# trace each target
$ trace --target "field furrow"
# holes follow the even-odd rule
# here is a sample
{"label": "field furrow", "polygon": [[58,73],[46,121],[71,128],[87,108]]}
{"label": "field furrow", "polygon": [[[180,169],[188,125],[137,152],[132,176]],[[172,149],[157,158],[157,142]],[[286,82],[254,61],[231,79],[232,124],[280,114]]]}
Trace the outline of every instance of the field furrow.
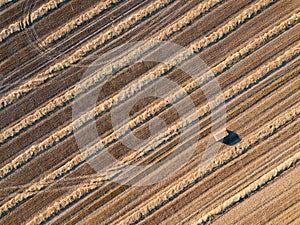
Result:
{"label": "field furrow", "polygon": [[[57,64],[52,66],[43,73],[36,76],[36,78],[22,85],[17,89],[13,91],[8,95],[1,98],[0,101],[1,109],[6,107],[48,80],[54,77],[57,72],[60,72],[81,60],[87,53],[97,49],[97,47],[108,41],[110,39],[123,32],[124,32],[124,29],[128,29],[133,26],[147,16],[151,15],[154,12],[171,2],[172,1],[167,1],[157,0],[158,4],[152,4],[145,9],[132,15],[131,17],[117,25],[110,31],[108,31],[102,36],[98,37],[85,46],[78,50],[66,59]],[[240,25],[253,16],[258,13],[264,8],[274,2],[274,0],[265,1],[261,0],[251,6],[234,19],[228,22],[227,26],[222,27],[208,37],[204,38],[199,42],[192,45],[188,48],[196,52],[202,49],[210,44],[215,42],[219,39],[221,39],[226,33],[227,35],[234,30]],[[165,37],[165,34],[161,32],[161,36]],[[164,40],[160,37],[155,40]],[[184,58],[181,60],[185,60]]]}
{"label": "field furrow", "polygon": [[0,224],[139,224],[143,225],[176,224],[299,224],[300,195],[299,191],[300,131],[300,6],[298,0],[194,0],[190,1],[170,0],[85,0],[0,0],[0,214]]}
{"label": "field furrow", "polygon": [[4,42],[7,39],[14,34],[22,31],[26,29],[30,26],[35,22],[39,20],[52,11],[57,9],[63,4],[67,2],[69,0],[52,0],[43,5],[39,8],[31,13],[27,16],[21,20],[11,24],[7,27],[1,30],[0,33],[0,43]]}
{"label": "field furrow", "polygon": [[[279,27],[277,26],[269,32],[258,38],[242,49],[218,65],[218,67],[213,68],[212,71],[216,74],[221,72],[229,66],[235,61],[236,61],[257,48],[259,45],[264,43],[264,39],[271,33]],[[13,133],[17,133],[22,129],[26,128],[26,123],[33,124],[42,117],[49,113],[48,109],[56,108],[57,106],[56,102],[51,102],[52,104],[48,107],[43,108],[31,117],[25,119],[22,124],[16,124],[18,125],[13,127],[7,132],[3,134],[9,137],[13,136]],[[86,121],[90,121],[89,117],[92,116],[88,114],[86,118],[82,118],[78,120],[78,126],[76,122],[66,127],[60,132],[53,137],[49,137],[50,142],[50,146],[47,142],[49,143],[49,141],[41,143],[41,146],[45,146],[42,148],[48,148],[59,141],[59,139],[63,139],[72,133],[72,125],[76,129],[81,127]],[[113,98],[108,100],[108,102],[105,102],[101,105],[97,106],[97,115],[100,115],[104,112],[108,110],[108,108],[113,106],[113,101],[117,105],[119,101],[123,101],[128,98],[128,94],[126,92],[130,93],[135,86],[141,88],[143,87],[138,82],[145,83],[144,80],[136,82],[137,84],[130,87],[129,91],[124,91],[123,95],[122,91],[116,99]],[[284,29],[293,22],[298,21],[300,15],[291,16],[291,20],[286,21],[279,25]],[[28,156],[29,157],[33,157],[37,154],[30,149],[29,148],[28,152],[32,152],[29,156],[26,151],[23,155],[18,158],[25,162],[29,160]],[[64,98],[58,100],[59,105],[64,105],[70,98],[74,97],[74,94],[69,92],[67,95],[63,96]],[[211,74],[210,73],[203,75],[200,80],[200,83],[203,83],[211,78]],[[186,86],[185,88],[186,92],[192,91],[195,87],[196,81]],[[167,106],[163,103],[159,105],[159,110],[148,110],[151,112],[150,116],[152,116],[158,111]],[[16,160],[12,162],[12,165],[17,165],[10,168],[16,168],[23,163],[13,163],[21,160]],[[174,93],[173,97],[176,101],[180,93]],[[234,94],[226,92],[225,94],[226,98]],[[131,123],[135,126],[141,122],[135,122]],[[175,101],[170,97],[169,101],[173,103]],[[149,77],[144,77],[145,80],[149,81]],[[149,112],[146,112],[146,117],[147,115],[149,119]],[[276,66],[276,62],[275,61],[272,66]],[[91,84],[94,82],[88,81],[86,82]],[[243,85],[245,86],[247,81],[244,81]],[[273,67],[268,65],[265,68]],[[237,90],[231,91],[232,92],[239,92]],[[295,47],[296,51],[298,51],[298,47]],[[264,71],[257,72],[263,74]],[[33,145],[32,149],[37,149]],[[141,118],[145,117],[145,115],[142,115]],[[258,76],[257,80],[261,78]],[[284,61],[280,62],[284,64]],[[59,134],[63,132],[65,134]],[[9,163],[7,166],[9,169]],[[250,80],[253,79],[251,76]],[[297,55],[298,53],[294,53]],[[25,126],[23,125],[25,122]],[[5,136],[3,139],[5,140]],[[236,57],[239,56],[239,58]],[[151,79],[151,73],[150,76]]]}
{"label": "field furrow", "polygon": [[[279,66],[281,65],[277,63],[278,59],[280,63],[281,60],[281,63],[285,62],[285,56],[286,57],[287,57],[286,59],[289,59],[290,55],[289,51],[290,52],[293,54],[295,54],[294,49],[298,49],[297,45],[294,47],[295,48],[288,51],[287,50],[287,54],[283,54],[283,56],[278,57],[274,62],[270,62],[270,64],[268,64],[264,67],[262,68],[268,68],[270,65],[271,69],[273,65],[275,66]],[[68,162],[64,168],[73,168],[78,162],[83,162],[84,159],[81,159],[82,156],[76,156],[72,161]],[[250,79],[246,79],[245,81],[242,81],[242,84],[246,84],[244,86],[247,88],[249,84],[250,83],[246,81]],[[258,73],[255,74],[262,74],[263,71],[265,71],[265,69],[258,70]],[[89,154],[93,154],[95,150],[91,150],[91,153]],[[112,136],[105,139],[110,140]],[[61,174],[61,172],[59,172],[58,175],[59,177]],[[254,82],[256,81],[252,79],[253,83]],[[62,169],[64,170],[66,169]],[[73,166],[70,166],[71,165]],[[68,172],[68,169],[67,170]]]}
{"label": "field furrow", "polygon": [[[95,188],[96,188],[96,184],[94,183],[97,183],[93,180],[90,185],[90,188],[92,189],[88,189],[85,185],[83,189],[77,189],[70,195],[73,196],[74,201],[77,197],[79,197],[87,193],[88,193]],[[59,204],[62,203],[63,205],[68,204],[69,204],[68,200],[64,199],[64,200],[59,203]],[[99,181],[101,185],[103,180],[102,181],[98,180],[98,183]],[[56,206],[53,206],[52,208],[53,210],[55,209],[53,207],[55,207]],[[297,108],[297,106],[293,106],[296,108]],[[45,213],[48,211],[47,209]],[[67,196],[66,198],[68,198]],[[52,211],[51,209],[50,211]]]}

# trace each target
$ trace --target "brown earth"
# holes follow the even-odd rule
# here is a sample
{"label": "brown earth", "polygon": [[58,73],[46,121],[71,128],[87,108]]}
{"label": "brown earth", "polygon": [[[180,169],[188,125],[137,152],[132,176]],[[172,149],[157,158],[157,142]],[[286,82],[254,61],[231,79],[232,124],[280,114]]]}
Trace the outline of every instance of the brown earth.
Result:
{"label": "brown earth", "polygon": [[[208,103],[200,87],[188,94],[193,101],[200,117],[199,123],[189,129],[184,148],[188,148],[197,140],[196,150],[191,158],[179,172],[158,184],[139,187],[123,185],[101,178],[84,159],[70,167],[64,167],[81,153],[73,133],[65,133],[62,138],[52,143],[49,138],[56,135],[72,122],[72,100],[68,101],[17,132],[0,143],[0,224],[134,224],[195,224],[199,223],[226,224],[298,224],[300,216],[298,211],[300,198],[299,187],[299,119],[300,79],[299,54],[300,26],[299,3],[295,0],[278,1],[268,4],[222,37],[211,42],[196,53],[210,68],[216,68],[249,43],[298,13],[295,22],[274,36],[268,38],[244,56],[239,55],[235,61],[215,76],[224,93],[232,93],[240,87],[239,93],[226,96],[227,128],[240,136],[241,141],[230,146],[222,143],[215,162],[202,173],[197,173],[202,155],[210,138],[211,118],[209,111],[201,115]],[[99,1],[85,1],[71,0],[64,3],[22,31],[15,33],[0,44],[0,62],[1,68],[0,97],[4,98],[23,84],[32,80],[82,47],[86,43],[140,10],[145,9],[155,1],[119,1],[61,39],[42,49],[37,48],[40,41],[77,16],[94,7]],[[52,101],[73,88],[80,80],[89,65],[100,55],[124,43],[154,38],[179,20],[181,16],[188,15],[200,1],[171,1],[136,24],[103,44],[78,62],[59,72],[0,110],[1,135],[5,136],[7,130],[25,121]],[[186,47],[210,35],[218,29],[226,26],[243,11],[262,1],[238,0],[221,1],[179,31],[172,33],[168,40]],[[122,144],[121,140],[108,141],[108,150],[117,159],[142,165],[161,161],[179,148],[179,135],[171,135],[168,141],[143,154],[141,158],[135,158],[135,152]],[[113,98],[129,83],[145,77],[152,71],[158,70],[159,63],[145,62],[126,66],[111,79],[106,80],[98,99],[98,105]],[[32,3],[22,0],[7,4],[1,9],[0,16],[1,23],[0,30],[23,18],[25,12],[31,12],[45,4],[42,0]],[[102,139],[109,138],[114,132],[110,119],[112,114],[109,110],[96,117],[97,132]],[[134,119],[155,108],[161,100],[156,98],[147,98],[135,105],[131,112]],[[174,106],[160,108],[158,115],[170,127],[177,125],[181,120]],[[178,69],[173,69],[164,75],[183,87],[191,81],[190,77]],[[149,125],[155,115],[143,120],[134,130],[135,136],[146,139],[150,136]],[[6,173],[7,165],[13,165],[17,157],[24,156],[31,149],[43,149]],[[83,137],[88,137],[92,124],[88,123],[77,132]],[[46,176],[53,175],[62,168],[68,169],[54,179],[44,180]],[[266,181],[261,178],[278,169],[278,173]],[[82,98],[98,91],[91,89]],[[133,180],[147,175],[145,171]],[[259,182],[258,188],[247,188]],[[42,147],[43,140],[49,147]],[[246,81],[251,83],[249,87],[244,85]],[[212,1],[202,1],[204,5]],[[195,126],[201,128],[196,133]],[[161,134],[156,132],[152,138]],[[217,93],[214,88],[210,93]]]}

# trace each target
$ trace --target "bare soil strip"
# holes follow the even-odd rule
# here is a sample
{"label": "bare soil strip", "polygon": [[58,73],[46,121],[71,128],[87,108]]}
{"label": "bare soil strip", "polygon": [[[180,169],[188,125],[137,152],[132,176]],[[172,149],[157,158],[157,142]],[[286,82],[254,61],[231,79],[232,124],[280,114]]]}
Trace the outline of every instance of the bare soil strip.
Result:
{"label": "bare soil strip", "polygon": [[[76,195],[77,197],[72,196],[76,199],[78,196],[79,195],[79,196],[82,195],[78,193],[81,193],[79,192],[81,191],[77,189],[74,194],[77,193]],[[85,189],[85,191],[89,191],[88,192],[92,190]],[[94,186],[91,188],[93,189],[96,187]],[[82,191],[84,192],[84,190],[80,190]],[[93,183],[92,181],[92,183],[95,185],[94,183],[96,182]],[[83,196],[84,194],[82,192]],[[297,107],[296,106],[296,108],[297,108]],[[100,182],[100,181],[99,180],[99,182]],[[85,186],[85,188],[86,188],[86,187]]]}
{"label": "bare soil strip", "polygon": [[17,2],[19,0],[1,0],[0,3],[0,8],[1,8],[6,5],[13,2]]}
{"label": "bare soil strip", "polygon": [[[32,64],[44,66],[37,68],[37,72],[24,77],[23,84],[2,96],[0,91],[0,114],[5,115],[11,109],[19,109],[20,115],[13,120],[7,115],[8,123],[1,122],[0,147],[5,150],[0,156],[5,159],[0,165],[0,184],[6,187],[0,197],[0,220],[5,224],[15,223],[34,224],[94,224],[175,224],[240,223],[274,223],[279,220],[291,225],[299,222],[299,200],[297,191],[300,183],[294,179],[298,172],[300,156],[298,136],[300,111],[299,92],[299,65],[300,45],[298,36],[300,16],[299,10],[288,7],[280,11],[280,6],[285,5],[278,0],[257,0],[253,3],[246,0],[239,2],[232,12],[226,10],[233,0],[204,0],[199,4],[195,2],[176,13],[166,16],[176,5],[174,0],[157,0],[151,3],[145,2],[125,16],[118,19],[99,32],[87,37],[83,42],[75,46],[60,61],[59,57],[48,64],[42,58]],[[89,128],[94,117],[90,111],[70,124],[71,118],[67,116],[61,117],[62,123],[55,122],[52,128],[49,124],[70,110],[75,96],[76,77],[73,65],[89,64],[96,53],[105,52],[125,41],[131,41],[147,31],[144,25],[151,28],[157,21],[148,19],[160,10],[166,20],[158,28],[143,37],[152,37],[156,40],[177,40],[193,52],[207,59],[214,75],[206,73],[197,80],[191,80],[171,65],[155,64],[135,66],[131,62],[142,54],[140,48],[123,60],[85,80],[80,93],[84,99],[86,94],[94,92],[93,87],[95,83],[106,83],[106,77],[112,74],[116,80],[130,74],[126,81],[117,85],[96,107],[96,123],[101,139],[91,141],[83,153],[78,151],[74,135],[75,131],[83,135]],[[177,81],[196,103],[196,117],[202,119],[196,125],[194,116],[178,119],[175,111],[165,100],[146,100],[138,104],[130,122],[116,131],[108,120],[111,115],[109,110],[129,99],[147,86],[155,86],[157,79],[164,75]],[[241,141],[231,146],[221,145],[221,150],[208,167],[201,171],[198,167],[209,137],[211,127],[209,114],[211,110],[199,89],[214,78],[218,79],[223,91],[228,110],[227,117],[228,127],[240,135]],[[126,164],[154,164],[162,161],[181,147],[190,148],[200,136],[196,151],[190,162],[169,180],[150,187],[132,187],[110,182],[126,170]],[[121,0],[106,0],[92,3],[101,8],[93,8],[87,4],[86,11],[69,15],[73,20],[62,26],[57,24],[53,33],[40,29],[41,34],[46,35],[39,47],[59,49],[57,42],[70,44],[69,40],[84,37],[83,28],[91,28],[101,20],[98,15],[118,4],[125,6]],[[47,3],[37,1],[32,11],[36,13],[31,22],[31,14],[21,20],[16,12],[9,29],[0,35],[3,46],[10,46],[13,40],[23,36],[25,30],[40,26],[39,20],[52,16],[72,5],[69,0],[51,0]],[[124,148],[120,139],[132,131],[140,137],[149,136],[148,127],[156,116],[168,121],[166,129],[151,136],[146,145],[137,146],[137,151]],[[109,171],[98,174],[85,162],[87,158],[101,159],[103,146],[125,165],[115,162]],[[11,1],[3,4],[0,0],[0,8],[6,8],[4,13],[15,12],[21,2]],[[186,98],[180,91],[168,95],[168,103],[179,104]],[[54,92],[33,104],[25,101],[31,96],[42,95],[49,88]],[[187,127],[188,138],[178,146],[181,127]],[[180,54],[170,59],[174,62],[184,63],[191,55]],[[19,141],[30,135],[37,127],[45,130],[19,145]],[[70,82],[57,89],[50,88],[69,76]],[[145,178],[149,171],[145,170],[134,177],[133,181]],[[214,13],[223,11],[221,19],[216,15],[215,23],[209,23]],[[217,110],[221,101],[217,96],[212,107]],[[156,44],[150,44],[145,48],[155,52]],[[272,9],[276,13],[274,23],[270,23]],[[127,82],[133,85],[129,88],[121,88]],[[209,29],[202,29],[205,20]],[[194,130],[197,125],[201,126],[200,132]],[[258,32],[251,31],[251,23]],[[22,114],[22,107],[29,107]],[[190,33],[194,30],[198,30],[197,34]],[[260,22],[265,18],[269,19],[265,22]]]}
{"label": "bare soil strip", "polygon": [[[11,168],[18,168],[22,163],[27,162],[30,158],[24,156],[26,155],[21,155],[21,157],[16,158],[18,159],[22,159],[19,163],[15,164],[16,163],[12,164]],[[227,98],[229,99],[233,97],[234,95],[228,95],[227,93],[231,92],[232,92],[232,90],[232,89],[224,93],[226,93],[227,94],[226,97]],[[27,155],[33,157],[34,155],[34,154],[33,150],[30,150],[28,154],[25,152]],[[209,108],[205,107],[204,112],[201,113],[201,115],[205,115],[208,112]],[[137,126],[135,125],[141,123],[139,122],[140,118],[139,117],[137,118],[136,118],[138,122],[134,122],[133,124],[135,124],[130,128]],[[249,84],[246,84],[247,81],[243,81],[242,84],[243,87],[244,85],[244,88],[247,88]],[[146,112],[146,115],[148,115],[148,117],[144,117],[147,118],[143,120],[141,121],[146,121],[146,119],[149,118],[149,113],[150,112]],[[3,168],[10,168],[10,164],[8,164]],[[260,77],[256,75],[257,80],[261,78]],[[10,170],[8,169],[6,173],[6,174],[12,170]],[[265,69],[266,68],[267,68],[271,65],[266,65]],[[275,65],[276,65],[276,61],[272,64]],[[55,139],[54,141],[52,140],[55,145]],[[233,92],[236,95],[238,93]],[[112,138],[108,137],[108,140]],[[248,79],[248,80],[253,78],[252,77]],[[124,129],[125,131],[129,129]],[[112,136],[113,137],[115,134],[112,135]],[[142,119],[143,117],[143,116],[141,117]],[[172,130],[171,134],[173,132]],[[24,160],[25,158],[25,162]],[[13,162],[15,162],[14,160]],[[4,171],[3,169],[2,171]]]}
{"label": "bare soil strip", "polygon": [[241,200],[246,198],[251,194],[274,179],[278,176],[284,171],[289,169],[298,162],[299,162],[300,158],[300,152],[298,152],[290,158],[284,162],[274,169],[270,171],[263,176],[259,179],[251,184],[247,187],[226,201],[221,205],[211,211],[205,215],[204,215],[199,219],[195,219],[193,223],[191,224],[205,224],[209,221],[215,216],[222,213],[241,201]]}
{"label": "bare soil strip", "polygon": [[156,194],[148,201],[144,202],[140,208],[132,212],[127,212],[129,213],[114,223],[119,223],[121,220],[123,224],[132,224],[136,223],[152,212],[160,206],[165,204],[166,201],[168,201],[178,194],[188,186],[196,180],[201,178],[207,173],[214,170],[227,163],[233,159],[239,156],[253,147],[254,144],[258,142],[258,140],[262,140],[270,136],[278,129],[283,126],[286,122],[288,123],[292,120],[296,119],[296,114],[299,115],[299,109],[296,108],[299,107],[299,103],[291,108],[291,111],[286,114],[279,116],[270,122],[271,123],[266,124],[260,129],[254,132],[254,134],[250,135],[240,143],[233,148],[217,157],[207,171],[203,172],[198,169],[194,172],[191,171],[186,177],[182,177],[182,179],[178,180],[177,185],[173,184],[169,187]]}
{"label": "bare soil strip", "polygon": [[[84,161],[83,155],[79,155],[70,161],[60,169],[49,175],[40,182],[38,183],[40,184],[33,185],[29,188],[27,189],[26,194],[19,194],[15,197],[13,201],[10,201],[5,204],[1,208],[1,214],[5,213],[6,210],[12,207],[18,202],[22,201],[22,202],[30,196],[32,196],[36,194],[36,192],[44,188],[55,181],[58,177],[60,177],[75,166],[75,165]],[[88,187],[90,188],[84,187],[84,192],[89,191],[94,189],[97,188],[97,185],[91,181],[91,184],[94,184]],[[89,151],[91,155],[96,151],[97,153],[97,148],[92,148],[94,149],[87,150]],[[287,52],[292,52],[295,50],[289,50]],[[99,180],[104,179],[105,181],[105,178],[102,178]],[[102,180],[101,182],[99,181],[102,185]],[[288,55],[290,54],[285,54]]]}
{"label": "bare soil strip", "polygon": [[[122,213],[127,212],[128,209],[127,207],[127,210],[123,211],[124,212]],[[154,193],[158,191],[153,190]],[[242,133],[244,132],[242,131],[238,131]],[[244,119],[246,118],[242,119],[242,120],[246,120]],[[139,198],[141,197],[140,195]],[[236,127],[235,129],[237,129]],[[201,148],[200,146],[199,148]],[[249,107],[250,107],[250,106],[249,105]],[[251,122],[251,119],[250,120]],[[254,129],[253,128],[253,130],[254,130]],[[205,147],[205,146],[204,145],[204,147]],[[101,192],[100,191],[100,193],[101,193]],[[133,193],[132,192],[132,194],[133,194]],[[129,197],[129,196],[128,195],[128,197]],[[126,199],[126,198],[125,197],[125,199]],[[142,201],[142,200],[141,199],[141,201]],[[119,201],[118,200],[118,202],[119,202]],[[121,213],[121,215],[122,215],[122,214]]]}
{"label": "bare soil strip", "polygon": [[42,18],[46,15],[50,13],[51,11],[56,10],[63,4],[64,4],[70,0],[51,0],[37,9],[21,20],[14,23],[5,28],[0,31],[0,44],[14,34],[22,31],[26,29],[34,23]]}
{"label": "bare soil strip", "polygon": [[[297,203],[292,203],[288,205],[288,206],[284,208],[280,207],[276,212],[276,215],[273,215],[268,218],[268,222],[265,224],[269,225],[273,224],[276,225],[280,225],[280,222],[284,220],[285,224],[289,224],[296,220],[300,215],[299,216],[299,211],[300,203],[298,199]],[[290,199],[289,197],[285,197],[285,202],[286,200],[286,199]],[[298,191],[300,189],[299,186],[297,190],[294,191]],[[273,198],[275,204],[276,198]],[[292,193],[295,194],[295,192]],[[300,195],[299,193],[298,195]],[[273,205],[275,205],[274,203]],[[277,205],[278,207],[278,204]],[[275,209],[276,211],[276,208]]]}
{"label": "bare soil strip", "polygon": [[[141,21],[141,19],[146,17],[150,15],[154,12],[168,4],[171,0],[165,2],[163,1],[161,2],[158,0],[161,4],[155,5],[158,7],[151,8],[154,4],[131,16],[127,20],[123,21],[110,31],[107,31],[102,37],[101,35],[95,39],[90,41],[87,45],[78,50],[66,59],[57,64],[52,66],[44,72],[36,76],[36,78],[22,85],[17,89],[13,91],[9,94],[5,96],[0,99],[0,109],[4,108],[11,104],[26,94],[32,91],[42,84],[56,76],[58,72],[64,70],[74,63],[78,63],[89,52],[96,50],[97,48],[108,40],[125,31],[123,29],[128,29]],[[189,47],[194,52],[198,52],[210,44],[215,42],[231,32],[250,18],[251,18],[255,15],[275,1],[276,0],[260,0],[252,5],[238,16],[232,20],[225,26],[221,28],[214,33]],[[166,33],[160,33],[162,37],[166,37]],[[156,40],[165,40],[161,37],[157,37]],[[122,64],[121,68],[125,66],[129,62]],[[93,81],[97,83],[97,78]],[[181,56],[182,60],[186,59]]]}
{"label": "bare soil strip", "polygon": [[[33,115],[28,116],[12,127],[8,129],[5,130],[0,136],[0,144],[4,142],[9,138],[11,138],[20,133],[20,131],[26,129],[37,122],[37,121],[41,120],[41,118],[46,116],[47,114],[51,113],[56,110],[54,109],[60,108],[72,100],[71,97],[73,97],[74,88],[64,95],[59,97],[60,98],[55,99],[47,105],[42,108],[38,109]],[[285,24],[281,24],[286,27],[280,31],[284,31],[289,25],[285,26]],[[295,20],[294,16],[291,20],[287,21],[288,23]],[[180,20],[176,25],[177,26],[181,26],[177,24],[182,24]],[[290,26],[296,25],[295,24],[295,23],[291,23]],[[173,30],[174,33],[174,30],[172,26],[169,30]],[[170,36],[171,34],[167,35]],[[279,34],[279,32],[276,33]]]}

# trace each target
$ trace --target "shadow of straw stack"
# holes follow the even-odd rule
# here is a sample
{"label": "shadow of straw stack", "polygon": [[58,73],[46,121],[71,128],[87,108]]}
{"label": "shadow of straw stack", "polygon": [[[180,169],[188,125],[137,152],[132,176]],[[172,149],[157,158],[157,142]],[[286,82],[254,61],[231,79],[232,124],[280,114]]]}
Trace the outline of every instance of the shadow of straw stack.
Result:
{"label": "shadow of straw stack", "polygon": [[225,129],[227,130],[223,130],[216,133],[214,135],[215,140],[231,146],[237,143],[241,140],[237,133],[234,132],[230,130]]}

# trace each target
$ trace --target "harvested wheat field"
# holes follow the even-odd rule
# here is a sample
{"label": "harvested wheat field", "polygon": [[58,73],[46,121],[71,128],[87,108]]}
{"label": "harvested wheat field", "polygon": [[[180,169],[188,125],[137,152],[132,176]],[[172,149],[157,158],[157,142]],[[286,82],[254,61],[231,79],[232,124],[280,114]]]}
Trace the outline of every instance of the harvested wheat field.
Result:
{"label": "harvested wheat field", "polygon": [[143,0],[0,0],[0,188],[0,224],[172,224],[269,224],[300,224],[300,4],[299,0]]}

